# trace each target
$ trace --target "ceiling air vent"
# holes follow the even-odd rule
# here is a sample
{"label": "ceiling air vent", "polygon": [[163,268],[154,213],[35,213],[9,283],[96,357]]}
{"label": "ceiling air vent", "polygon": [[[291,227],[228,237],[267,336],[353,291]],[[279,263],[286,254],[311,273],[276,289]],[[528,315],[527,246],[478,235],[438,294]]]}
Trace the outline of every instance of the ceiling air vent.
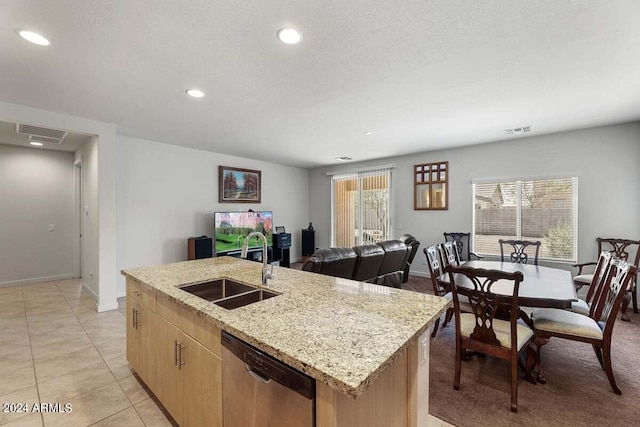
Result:
{"label": "ceiling air vent", "polygon": [[524,127],[509,129],[505,129],[505,134],[510,135],[520,135],[531,132],[531,128],[530,126],[526,126]]}
{"label": "ceiling air vent", "polygon": [[22,134],[29,135],[30,141],[37,142],[53,143],[60,144],[67,134],[67,132],[59,130],[35,126],[22,124],[17,123],[16,126],[16,132]]}

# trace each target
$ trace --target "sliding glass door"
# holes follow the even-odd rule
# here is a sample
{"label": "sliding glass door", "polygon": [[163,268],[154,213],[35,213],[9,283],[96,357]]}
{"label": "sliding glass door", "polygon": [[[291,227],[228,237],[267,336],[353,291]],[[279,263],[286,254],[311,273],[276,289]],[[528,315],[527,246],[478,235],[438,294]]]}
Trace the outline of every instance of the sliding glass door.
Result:
{"label": "sliding glass door", "polygon": [[391,193],[392,175],[392,167],[385,168],[365,170],[333,175],[332,180],[332,241],[331,246],[342,246],[349,247],[362,244],[368,244],[391,239],[391,223],[392,201]]}

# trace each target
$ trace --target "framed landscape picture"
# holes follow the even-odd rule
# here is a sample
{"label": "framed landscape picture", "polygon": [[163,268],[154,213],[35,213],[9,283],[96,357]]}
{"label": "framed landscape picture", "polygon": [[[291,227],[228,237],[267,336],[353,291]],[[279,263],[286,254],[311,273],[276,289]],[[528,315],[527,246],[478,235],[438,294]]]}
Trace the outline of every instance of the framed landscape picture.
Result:
{"label": "framed landscape picture", "polygon": [[261,171],[230,167],[226,166],[219,166],[219,203],[261,203]]}

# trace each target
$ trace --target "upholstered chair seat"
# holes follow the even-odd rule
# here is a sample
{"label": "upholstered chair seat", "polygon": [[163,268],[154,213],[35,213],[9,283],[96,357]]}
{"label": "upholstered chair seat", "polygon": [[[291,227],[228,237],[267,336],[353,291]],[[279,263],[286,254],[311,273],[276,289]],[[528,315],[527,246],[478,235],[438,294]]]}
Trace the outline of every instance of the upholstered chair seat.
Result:
{"label": "upholstered chair seat", "polygon": [[593,274],[583,274],[575,276],[574,275],[573,281],[576,282],[581,283],[585,286],[589,286],[591,283],[593,279]]}
{"label": "upholstered chair seat", "polygon": [[564,334],[568,335],[594,339],[603,339],[603,331],[598,323],[591,318],[587,316],[566,310],[546,308],[536,308],[533,314],[534,326],[536,330],[550,332],[556,334]]}
{"label": "upholstered chair seat", "polygon": [[576,313],[583,315],[588,316],[590,311],[591,306],[585,301],[581,299],[577,300],[579,301],[574,301],[571,303],[571,307],[569,310]]}
{"label": "upholstered chair seat", "polygon": [[[493,319],[493,329],[497,339],[502,347],[509,348],[511,347],[511,322],[498,319]],[[470,313],[461,313],[460,320],[461,335],[468,338],[474,330],[476,321],[475,315]],[[517,324],[517,347],[518,351],[532,338],[534,334],[532,329],[522,324]]]}

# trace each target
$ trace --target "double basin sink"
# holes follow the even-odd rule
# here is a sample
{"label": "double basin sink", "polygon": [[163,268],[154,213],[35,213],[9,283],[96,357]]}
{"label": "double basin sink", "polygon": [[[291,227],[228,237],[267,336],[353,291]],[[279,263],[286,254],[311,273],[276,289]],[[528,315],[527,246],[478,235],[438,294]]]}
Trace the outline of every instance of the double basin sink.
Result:
{"label": "double basin sink", "polygon": [[180,289],[211,302],[217,305],[229,310],[244,306],[276,296],[280,294],[258,288],[227,278],[222,278],[207,282],[180,287]]}

